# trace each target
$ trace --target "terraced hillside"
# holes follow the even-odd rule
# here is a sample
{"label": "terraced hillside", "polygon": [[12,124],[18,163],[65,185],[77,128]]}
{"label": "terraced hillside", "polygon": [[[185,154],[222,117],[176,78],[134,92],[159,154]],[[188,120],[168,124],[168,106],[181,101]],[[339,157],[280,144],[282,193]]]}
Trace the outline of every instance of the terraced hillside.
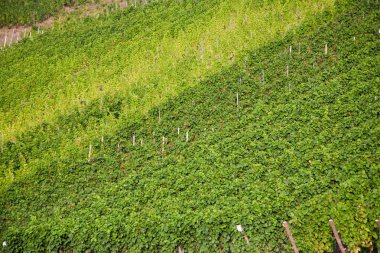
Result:
{"label": "terraced hillside", "polygon": [[[117,11],[106,16],[70,23],[11,49],[1,52],[1,126],[6,134],[0,160],[2,179],[0,206],[0,239],[7,241],[6,252],[40,252],[64,250],[106,252],[172,252],[180,246],[188,252],[278,252],[292,252],[281,224],[285,220],[289,220],[298,247],[305,252],[332,252],[333,246],[328,220],[333,218],[350,252],[368,251],[379,243],[374,221],[380,217],[380,144],[379,7],[375,1],[337,1],[286,3],[275,1],[254,4],[246,1],[193,1],[153,3],[142,9]],[[236,229],[236,224],[242,224],[250,241],[249,246]]]}

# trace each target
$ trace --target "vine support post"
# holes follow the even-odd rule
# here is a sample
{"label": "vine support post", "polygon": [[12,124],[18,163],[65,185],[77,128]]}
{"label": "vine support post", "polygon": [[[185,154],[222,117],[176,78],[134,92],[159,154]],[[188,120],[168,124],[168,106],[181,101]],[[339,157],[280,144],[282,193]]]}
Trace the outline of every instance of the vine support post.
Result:
{"label": "vine support post", "polygon": [[239,107],[239,94],[237,91],[236,96],[236,110],[238,113]]}
{"label": "vine support post", "polygon": [[285,220],[282,224],[285,229],[292,246],[293,250],[294,253],[299,253],[297,246],[296,247],[295,241],[293,237],[289,228],[287,220],[286,222]]}
{"label": "vine support post", "polygon": [[288,77],[289,73],[289,65],[287,65],[286,68],[286,77]]}
{"label": "vine support post", "polygon": [[245,241],[246,241],[247,245],[250,245],[250,242],[248,237],[244,230],[242,225],[240,224],[238,225],[237,226],[237,230],[242,234]]}
{"label": "vine support post", "polygon": [[338,245],[341,252],[342,253],[346,253],[346,251],[339,236],[338,231],[336,229],[333,219],[330,219],[329,222],[332,229],[333,233]]}
{"label": "vine support post", "polygon": [[[377,222],[378,234],[380,238],[380,220],[375,220],[376,224]],[[380,243],[378,243],[377,246],[378,249],[377,252],[380,253]]]}
{"label": "vine support post", "polygon": [[89,146],[88,159],[89,164],[90,163],[92,159],[92,144],[90,144]]}
{"label": "vine support post", "polygon": [[7,39],[7,35],[6,33],[4,40],[4,49],[6,47]]}
{"label": "vine support post", "polygon": [[4,132],[2,132],[1,139],[1,153],[5,152],[4,151]]}

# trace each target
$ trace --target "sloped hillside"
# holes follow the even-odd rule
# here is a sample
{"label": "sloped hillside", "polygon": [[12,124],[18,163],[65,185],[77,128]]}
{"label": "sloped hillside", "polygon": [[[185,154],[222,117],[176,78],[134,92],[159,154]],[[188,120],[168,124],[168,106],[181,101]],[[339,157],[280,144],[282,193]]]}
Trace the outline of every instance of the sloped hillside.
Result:
{"label": "sloped hillside", "polygon": [[56,0],[52,1],[48,0],[41,0],[37,1],[33,0],[0,0],[0,27],[4,26],[15,25],[35,24],[37,22],[42,21],[47,18],[51,16],[66,5],[66,6],[74,4],[82,4],[88,2],[100,2],[100,0],[94,0],[90,1],[86,0]]}
{"label": "sloped hillside", "polygon": [[[145,66],[141,42],[125,42],[134,50],[126,67],[120,54],[123,43],[114,37],[105,40],[94,32],[93,37],[79,36],[75,43],[58,42],[62,34],[88,32],[91,22],[67,26],[35,41],[28,41],[16,48],[3,52],[1,75],[3,79],[1,102],[2,115],[11,117],[1,122],[10,137],[5,141],[0,158],[2,181],[0,204],[0,239],[7,241],[6,252],[84,251],[107,252],[174,252],[180,245],[188,252],[275,252],[292,252],[281,225],[282,221],[288,220],[299,248],[304,252],[332,252],[333,246],[328,219],[333,218],[350,253],[374,248],[379,241],[374,220],[380,218],[380,108],[379,5],[374,1],[341,0],[322,11],[304,1],[298,6],[273,2],[252,6],[242,1],[240,7],[249,6],[258,13],[297,9],[310,14],[294,19],[284,11],[266,17],[273,18],[273,33],[268,32],[257,41],[250,37],[250,30],[263,29],[254,25],[245,30],[244,15],[241,20],[241,29],[217,32],[210,28],[210,38],[218,34],[218,45],[207,51],[205,38],[199,42],[202,27],[217,27],[225,21],[228,28],[233,5],[223,1],[168,3],[157,3],[146,9],[121,12],[100,18],[107,34],[123,24],[111,25],[124,16],[134,21],[117,33],[120,38],[134,34],[141,40],[151,34],[146,28],[153,24],[138,28],[139,21],[146,22],[145,11],[160,14],[170,10],[172,22],[188,12],[187,7],[194,11],[179,24],[188,24],[169,35],[157,25],[156,38],[165,42],[167,53],[173,46],[172,41],[190,44],[188,53],[166,54],[164,60],[153,53],[149,60],[153,66],[133,76],[137,66]],[[36,59],[30,48],[55,42],[61,45],[50,52],[54,57],[32,65],[30,61],[14,63],[14,59]],[[45,64],[54,67],[40,79],[36,68]],[[236,224],[242,224],[250,242],[249,246],[236,230]],[[11,73],[17,66],[37,79],[22,79],[22,74]],[[280,23],[286,20],[294,26],[286,33]],[[230,41],[237,38],[250,45],[231,45]],[[61,101],[67,104],[63,112],[53,106]],[[220,41],[225,41],[226,51],[218,52]],[[77,91],[80,99],[71,105],[67,102],[74,98]],[[215,10],[225,10],[226,14],[214,17]],[[48,106],[42,111],[45,95]],[[145,45],[155,50],[156,43]],[[169,16],[162,14],[162,23]],[[47,55],[53,47],[46,47]],[[231,21],[232,27],[240,23]]]}

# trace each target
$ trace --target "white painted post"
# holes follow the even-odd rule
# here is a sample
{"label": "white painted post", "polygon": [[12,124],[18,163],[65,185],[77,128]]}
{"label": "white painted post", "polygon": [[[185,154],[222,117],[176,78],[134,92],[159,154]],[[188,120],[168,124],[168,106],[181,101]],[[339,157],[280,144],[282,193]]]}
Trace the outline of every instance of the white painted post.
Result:
{"label": "white painted post", "polygon": [[162,121],[161,120],[161,116],[160,109],[158,109],[158,122]]}
{"label": "white painted post", "polygon": [[292,46],[290,46],[289,49],[289,54],[293,53],[292,52]]}
{"label": "white painted post", "polygon": [[287,64],[286,71],[286,77],[288,77],[289,73],[289,66]]}
{"label": "white painted post", "polygon": [[236,98],[236,110],[238,113],[239,105],[239,95],[237,91]]}
{"label": "white painted post", "polygon": [[7,34],[5,35],[4,44],[4,49],[6,46],[7,38]]}
{"label": "white painted post", "polygon": [[90,163],[91,162],[92,150],[92,145],[91,143],[89,147],[88,158],[88,162]]}
{"label": "white painted post", "polygon": [[101,139],[101,144],[104,145],[104,136],[102,136]]}
{"label": "white painted post", "polygon": [[325,50],[324,51],[326,56],[328,53],[328,47],[326,43],[325,45]]}
{"label": "white painted post", "polygon": [[188,130],[186,133],[186,142],[188,142],[189,136]]}
{"label": "white painted post", "polygon": [[132,138],[132,145],[135,146],[135,135],[133,135]]}
{"label": "white painted post", "polygon": [[180,133],[180,128],[177,128],[177,135],[181,134]]}

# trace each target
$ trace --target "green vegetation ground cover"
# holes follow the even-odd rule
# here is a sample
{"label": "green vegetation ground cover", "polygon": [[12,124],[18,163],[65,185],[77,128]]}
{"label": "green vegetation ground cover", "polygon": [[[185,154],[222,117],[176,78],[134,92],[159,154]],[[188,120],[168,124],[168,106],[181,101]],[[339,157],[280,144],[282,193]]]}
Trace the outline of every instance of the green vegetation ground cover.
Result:
{"label": "green vegetation ground cover", "polygon": [[[113,135],[104,134],[104,144],[99,140],[102,133],[94,134],[92,141],[94,152],[91,162],[87,162],[87,146],[68,145],[71,149],[61,151],[58,143],[67,137],[66,132],[75,131],[77,127],[97,124],[101,119],[110,115],[118,119],[128,98],[116,95],[93,101],[85,109],[60,118],[61,124],[45,123],[17,138],[16,143],[9,142],[1,161],[4,174],[13,162],[13,169],[20,171],[23,166],[32,167],[35,174],[28,174],[13,183],[2,195],[1,206],[1,218],[6,225],[1,231],[1,238],[7,239],[11,251],[53,251],[59,248],[80,250],[93,249],[98,252],[124,250],[132,252],[172,252],[177,245],[183,245],[188,252],[213,252],[231,247],[234,252],[276,251],[280,247],[289,249],[281,227],[281,220],[290,220],[299,247],[306,252],[331,251],[331,235],[327,222],[329,218],[334,218],[344,241],[353,252],[356,247],[366,247],[377,239],[373,220],[379,217],[379,95],[379,43],[376,22],[379,18],[376,4],[353,1],[340,1],[334,13],[327,12],[290,33],[285,38],[248,53],[236,64],[205,80],[198,86],[185,90],[165,103],[149,111],[149,115],[133,122],[121,116],[121,122]],[[246,246],[234,226],[239,223],[243,224],[251,241],[251,246]],[[234,100],[238,91],[240,105],[237,113]],[[132,145],[132,135],[137,136],[137,144],[143,139],[143,145]],[[189,131],[190,142],[185,142],[185,131]],[[328,54],[324,55],[324,44],[328,45]],[[289,65],[289,78],[284,74]],[[161,113],[161,119],[158,123],[158,109]],[[162,146],[162,136],[167,140]],[[55,150],[60,156],[51,155]],[[290,44],[294,51],[289,54]],[[180,137],[176,134],[180,126]]]}
{"label": "green vegetation ground cover", "polygon": [[21,25],[26,25],[34,24],[37,22],[42,21],[51,16],[55,14],[58,10],[62,8],[66,5],[78,4],[82,4],[88,2],[100,2],[98,1],[76,0],[36,0],[0,0],[0,26]]}
{"label": "green vegetation ground cover", "polygon": [[146,95],[138,100],[133,95],[130,104],[122,111],[132,116],[147,111],[150,107],[160,102],[159,93],[164,98],[198,82],[216,71],[221,67],[230,65],[243,48],[256,48],[280,36],[290,28],[296,26],[305,18],[331,6],[333,1],[329,0],[321,0],[310,6],[310,1],[292,2],[283,3],[279,1],[254,3],[242,1],[179,2],[166,1],[149,5],[144,8],[121,10],[95,18],[87,18],[66,23],[63,27],[57,24],[54,30],[47,32],[43,35],[33,34],[33,41],[26,40],[16,48],[2,52],[0,74],[2,85],[0,94],[0,127],[7,139],[14,139],[15,135],[43,121],[51,121],[59,115],[66,114],[82,104],[109,93],[134,94],[138,88]]}

